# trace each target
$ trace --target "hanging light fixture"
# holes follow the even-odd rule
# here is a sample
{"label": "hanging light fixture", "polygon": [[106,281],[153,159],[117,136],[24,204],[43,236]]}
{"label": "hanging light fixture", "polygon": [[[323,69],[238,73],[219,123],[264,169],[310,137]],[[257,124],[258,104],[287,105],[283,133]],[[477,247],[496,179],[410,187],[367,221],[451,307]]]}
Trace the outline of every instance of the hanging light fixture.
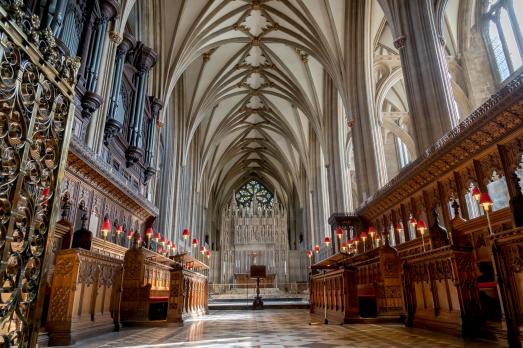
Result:
{"label": "hanging light fixture", "polygon": [[111,231],[111,227],[110,223],[109,218],[106,217],[103,222],[100,230],[105,240],[107,237],[107,236]]}

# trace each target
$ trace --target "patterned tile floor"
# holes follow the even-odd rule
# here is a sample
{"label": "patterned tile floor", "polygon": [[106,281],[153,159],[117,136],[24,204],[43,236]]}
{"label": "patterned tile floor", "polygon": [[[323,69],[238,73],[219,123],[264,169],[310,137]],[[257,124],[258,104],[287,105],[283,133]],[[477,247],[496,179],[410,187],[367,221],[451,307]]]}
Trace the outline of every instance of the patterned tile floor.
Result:
{"label": "patterned tile floor", "polygon": [[323,348],[352,347],[371,348],[406,347],[425,348],[445,347],[452,348],[462,347],[473,348],[493,348],[498,347],[490,342],[470,341],[423,330],[406,328],[400,325],[377,325],[373,324],[339,325],[323,325],[315,323],[309,325],[310,318],[307,310],[288,310],[242,311],[213,311],[206,317],[190,320],[182,327],[146,328],[125,328],[119,333],[109,333],[81,341],[74,345],[75,348],[108,348],[131,347],[135,348],[220,347],[300,347]]}

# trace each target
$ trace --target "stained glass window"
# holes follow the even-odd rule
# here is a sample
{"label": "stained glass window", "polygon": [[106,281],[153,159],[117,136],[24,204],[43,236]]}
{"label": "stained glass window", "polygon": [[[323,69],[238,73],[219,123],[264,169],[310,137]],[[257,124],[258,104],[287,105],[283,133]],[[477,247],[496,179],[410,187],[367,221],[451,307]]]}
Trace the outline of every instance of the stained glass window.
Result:
{"label": "stained glass window", "polygon": [[257,202],[262,205],[271,205],[273,201],[273,194],[269,191],[265,185],[260,182],[256,180],[250,180],[239,189],[236,194],[236,200],[239,206],[244,206],[251,205],[253,200],[256,199]]}

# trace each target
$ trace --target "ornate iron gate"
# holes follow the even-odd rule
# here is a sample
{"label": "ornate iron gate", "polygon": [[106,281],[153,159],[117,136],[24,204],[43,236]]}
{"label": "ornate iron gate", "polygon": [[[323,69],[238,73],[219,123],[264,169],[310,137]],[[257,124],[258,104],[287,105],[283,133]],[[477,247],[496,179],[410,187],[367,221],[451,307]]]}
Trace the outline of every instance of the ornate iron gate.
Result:
{"label": "ornate iron gate", "polygon": [[1,1],[0,14],[0,253],[1,257],[0,274],[0,341],[4,347],[15,346],[24,347],[35,346],[38,333],[43,296],[47,254],[51,252],[50,248],[59,207],[59,189],[65,166],[71,131],[74,108],[72,97],[74,89],[74,80],[79,63],[76,59],[61,57],[54,42],[54,38],[49,30],[40,31],[37,17],[30,17],[21,10],[22,1]]}

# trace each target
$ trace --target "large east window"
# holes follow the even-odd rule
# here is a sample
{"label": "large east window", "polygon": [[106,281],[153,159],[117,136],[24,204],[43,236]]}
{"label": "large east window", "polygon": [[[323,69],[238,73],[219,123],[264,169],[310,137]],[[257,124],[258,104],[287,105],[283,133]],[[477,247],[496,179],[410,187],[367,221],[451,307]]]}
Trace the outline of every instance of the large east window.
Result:
{"label": "large east window", "polygon": [[485,23],[484,32],[492,64],[500,82],[502,82],[508,78],[523,65],[523,0],[487,0],[486,9],[484,16]]}
{"label": "large east window", "polygon": [[251,180],[246,183],[237,191],[236,196],[237,203],[242,206],[250,206],[255,199],[258,203],[264,206],[272,205],[273,200],[273,196],[272,192],[268,190],[264,184],[256,180]]}

